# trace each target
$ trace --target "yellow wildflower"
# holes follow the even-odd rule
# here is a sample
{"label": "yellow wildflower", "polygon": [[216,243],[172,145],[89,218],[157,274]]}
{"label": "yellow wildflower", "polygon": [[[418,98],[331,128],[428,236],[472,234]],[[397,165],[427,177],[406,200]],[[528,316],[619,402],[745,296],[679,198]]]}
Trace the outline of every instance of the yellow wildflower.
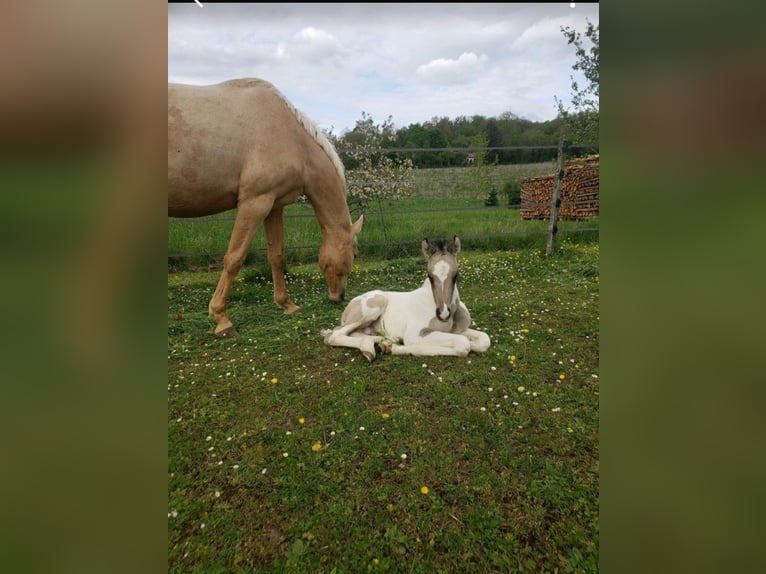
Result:
{"label": "yellow wildflower", "polygon": [[305,419],[302,417],[298,419],[299,424],[303,424],[305,423]]}
{"label": "yellow wildflower", "polygon": [[279,380],[275,377],[274,376],[271,380],[272,385],[273,384],[276,384],[278,381]]}
{"label": "yellow wildflower", "polygon": [[317,452],[320,450],[321,450],[322,446],[321,442],[318,441],[312,445],[312,451]]}
{"label": "yellow wildflower", "polygon": [[420,490],[421,493],[425,495],[427,495],[429,492],[429,488],[426,486],[422,486]]}

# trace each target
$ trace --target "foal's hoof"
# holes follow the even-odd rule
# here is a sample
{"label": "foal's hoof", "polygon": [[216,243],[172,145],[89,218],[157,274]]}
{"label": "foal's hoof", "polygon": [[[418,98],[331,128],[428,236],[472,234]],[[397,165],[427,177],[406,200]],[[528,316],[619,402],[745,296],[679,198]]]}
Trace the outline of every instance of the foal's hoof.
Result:
{"label": "foal's hoof", "polygon": [[233,337],[237,335],[237,330],[232,324],[231,326],[220,331],[215,332],[216,337],[222,338]]}
{"label": "foal's hoof", "polygon": [[392,349],[391,343],[385,340],[381,340],[376,342],[375,346],[377,351],[381,354],[390,354]]}
{"label": "foal's hoof", "polygon": [[366,345],[362,348],[360,350],[366,359],[370,362],[374,361],[378,355],[383,354],[387,352],[383,346],[381,346],[381,342],[375,341],[372,346]]}

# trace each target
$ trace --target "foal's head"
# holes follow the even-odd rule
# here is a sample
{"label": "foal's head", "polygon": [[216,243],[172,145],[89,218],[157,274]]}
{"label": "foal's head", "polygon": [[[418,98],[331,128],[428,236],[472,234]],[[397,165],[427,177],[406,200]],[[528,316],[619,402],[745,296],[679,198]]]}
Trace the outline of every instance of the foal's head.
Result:
{"label": "foal's head", "polygon": [[428,275],[436,308],[435,312],[438,319],[445,322],[453,315],[458,299],[456,285],[458,270],[456,254],[460,251],[460,240],[456,235],[450,243],[445,245],[444,241],[439,240],[432,245],[425,238],[422,243],[422,250],[428,261]]}

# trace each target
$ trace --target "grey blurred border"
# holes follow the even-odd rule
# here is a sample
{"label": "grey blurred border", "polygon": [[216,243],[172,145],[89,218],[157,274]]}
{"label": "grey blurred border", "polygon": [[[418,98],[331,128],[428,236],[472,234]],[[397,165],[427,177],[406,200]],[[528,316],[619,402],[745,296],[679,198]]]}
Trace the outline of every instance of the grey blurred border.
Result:
{"label": "grey blurred border", "polygon": [[3,271],[0,295],[5,322],[2,336],[4,393],[0,405],[0,430],[5,440],[0,489],[6,494],[0,538],[0,563],[7,572],[159,572],[167,569],[166,491],[166,304],[165,109],[167,70],[167,12],[164,3],[79,0],[61,2],[31,0],[3,4],[0,45],[0,261]]}
{"label": "grey blurred border", "polygon": [[601,4],[601,94],[601,422],[601,569],[605,572],[750,572],[761,560],[764,470],[761,375],[764,258],[763,221],[766,204],[762,174],[765,140],[763,134],[766,81],[762,24],[728,3],[681,1]]}
{"label": "grey blurred border", "polygon": [[[164,161],[167,31],[167,7],[160,3],[83,0],[60,2],[33,0],[4,6],[0,66],[0,209],[4,369],[0,424],[7,444],[0,485],[9,496],[0,533],[0,562],[14,572],[147,572],[166,569],[166,237]],[[605,572],[750,572],[760,561],[764,432],[760,412],[763,240],[763,105],[766,88],[762,23],[729,3],[681,2],[602,3],[601,280],[601,569]]]}

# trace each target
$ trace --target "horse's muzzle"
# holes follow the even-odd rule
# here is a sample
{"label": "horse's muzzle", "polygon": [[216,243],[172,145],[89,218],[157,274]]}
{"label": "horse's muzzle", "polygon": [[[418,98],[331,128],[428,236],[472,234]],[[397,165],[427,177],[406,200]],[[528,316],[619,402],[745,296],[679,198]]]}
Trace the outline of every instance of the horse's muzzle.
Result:
{"label": "horse's muzzle", "polygon": [[345,290],[343,290],[337,297],[333,298],[332,296],[328,296],[330,302],[338,304],[343,302],[345,297]]}

